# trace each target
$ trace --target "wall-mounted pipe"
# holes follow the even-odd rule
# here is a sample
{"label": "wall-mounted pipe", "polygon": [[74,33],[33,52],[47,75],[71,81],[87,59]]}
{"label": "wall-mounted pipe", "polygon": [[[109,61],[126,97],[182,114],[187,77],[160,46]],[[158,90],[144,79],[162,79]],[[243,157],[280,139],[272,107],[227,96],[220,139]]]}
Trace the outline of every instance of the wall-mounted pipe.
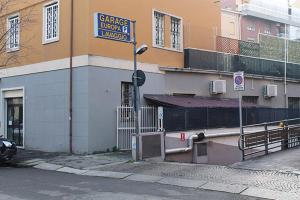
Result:
{"label": "wall-mounted pipe", "polygon": [[69,150],[72,155],[73,151],[73,118],[72,120],[73,114],[73,73],[73,32],[73,26],[74,4],[73,0],[70,0],[70,56],[69,61],[70,65],[69,68]]}
{"label": "wall-mounted pipe", "polygon": [[168,149],[165,150],[165,154],[183,153],[186,152],[191,151],[193,149],[194,139],[199,139],[201,140],[205,138],[204,133],[199,133],[197,134],[196,134],[189,136],[188,141],[188,146],[184,148],[180,148]]}

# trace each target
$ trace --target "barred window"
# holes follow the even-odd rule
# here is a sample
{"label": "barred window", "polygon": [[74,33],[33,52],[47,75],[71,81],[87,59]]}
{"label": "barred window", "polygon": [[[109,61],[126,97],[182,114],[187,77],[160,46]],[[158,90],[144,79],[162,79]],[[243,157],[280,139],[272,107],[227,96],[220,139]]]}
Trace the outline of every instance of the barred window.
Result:
{"label": "barred window", "polygon": [[122,82],[121,85],[121,105],[128,106],[132,106],[133,104],[133,87],[132,83],[126,82]]}
{"label": "barred window", "polygon": [[55,2],[55,3],[48,5],[44,7],[44,25],[43,23],[44,29],[44,42],[50,42],[57,41],[59,37],[59,15],[58,2]]}
{"label": "barred window", "polygon": [[291,109],[300,109],[300,98],[296,97],[289,97],[288,100],[288,108]]}
{"label": "barred window", "polygon": [[181,26],[180,28],[181,24],[181,20],[177,18],[173,17],[171,17],[171,45],[172,45],[171,47],[175,49],[180,50],[180,46],[181,46],[180,42],[181,32],[180,34]]}
{"label": "barred window", "polygon": [[258,98],[260,97],[256,96],[243,96],[242,99],[243,102],[246,103],[258,104]]}
{"label": "barred window", "polygon": [[10,51],[17,50],[19,47],[20,29],[20,20],[19,16],[14,16],[9,18],[8,19],[8,32],[7,45],[8,51]]}
{"label": "barred window", "polygon": [[158,12],[154,12],[155,24],[155,43],[158,47],[159,46],[163,47],[164,45],[164,14]]}

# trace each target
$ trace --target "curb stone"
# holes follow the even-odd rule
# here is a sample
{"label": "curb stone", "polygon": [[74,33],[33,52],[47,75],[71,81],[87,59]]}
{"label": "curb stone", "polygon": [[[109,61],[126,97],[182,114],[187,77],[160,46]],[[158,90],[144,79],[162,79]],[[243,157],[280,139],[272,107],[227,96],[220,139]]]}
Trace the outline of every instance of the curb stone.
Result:
{"label": "curb stone", "polygon": [[80,175],[85,173],[89,170],[83,170],[67,167],[63,167],[58,169],[55,171],[60,172],[64,172],[73,174]]}
{"label": "curb stone", "polygon": [[184,179],[176,178],[167,177],[158,181],[158,183],[163,184],[177,186],[191,188],[198,188],[207,183],[208,182],[202,181],[192,180],[188,179]]}
{"label": "curb stone", "polygon": [[63,168],[63,166],[61,165],[57,165],[49,163],[44,162],[42,163],[41,163],[37,165],[34,166],[34,168],[40,169],[44,170],[55,171],[61,168]]}
{"label": "curb stone", "polygon": [[133,174],[131,173],[122,173],[118,172],[104,171],[87,170],[87,172],[83,174],[80,175],[93,176],[109,178],[122,179],[123,179]]}
{"label": "curb stone", "polygon": [[210,190],[217,191],[225,192],[229,193],[238,194],[242,193],[243,191],[247,189],[247,187],[245,186],[240,185],[228,184],[218,183],[208,182],[200,187],[200,189]]}
{"label": "curb stone", "polygon": [[19,163],[19,165],[33,167],[42,163],[45,163],[45,160],[41,159],[34,159],[25,161]]}
{"label": "curb stone", "polygon": [[145,175],[137,174],[133,174],[129,176],[124,179],[125,180],[135,181],[146,182],[154,183],[158,182],[164,178],[160,176],[157,176]]}

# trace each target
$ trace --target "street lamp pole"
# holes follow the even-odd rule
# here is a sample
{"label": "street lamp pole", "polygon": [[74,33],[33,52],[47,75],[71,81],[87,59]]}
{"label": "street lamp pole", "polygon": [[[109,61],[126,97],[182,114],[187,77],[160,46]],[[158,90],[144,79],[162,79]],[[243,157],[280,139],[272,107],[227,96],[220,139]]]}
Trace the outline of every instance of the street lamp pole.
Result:
{"label": "street lamp pole", "polygon": [[285,51],[284,55],[285,57],[284,62],[285,60],[284,65],[284,100],[285,106],[284,104],[285,108],[285,117],[287,121],[288,117],[288,106],[287,89],[287,69],[288,55],[287,38],[287,25],[285,22],[285,36],[284,41]]}
{"label": "street lamp pole", "polygon": [[138,161],[139,159],[139,109],[140,111],[139,104],[139,88],[137,82],[137,50],[136,31],[136,21],[132,21],[133,27],[133,44],[134,64],[134,73],[133,77],[134,91],[134,116],[135,128],[135,132],[132,136],[132,156],[134,161]]}

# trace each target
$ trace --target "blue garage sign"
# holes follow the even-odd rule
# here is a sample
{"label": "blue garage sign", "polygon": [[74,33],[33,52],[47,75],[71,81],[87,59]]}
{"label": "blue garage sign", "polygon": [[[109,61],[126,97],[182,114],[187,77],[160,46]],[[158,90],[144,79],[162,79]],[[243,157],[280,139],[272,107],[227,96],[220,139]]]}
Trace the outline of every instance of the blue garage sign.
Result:
{"label": "blue garage sign", "polygon": [[125,42],[131,42],[131,37],[130,30],[131,32],[130,26],[131,24],[129,19],[122,18],[108,15],[100,13],[95,13],[94,18],[94,31],[95,37],[103,38],[107,39],[120,41]]}

